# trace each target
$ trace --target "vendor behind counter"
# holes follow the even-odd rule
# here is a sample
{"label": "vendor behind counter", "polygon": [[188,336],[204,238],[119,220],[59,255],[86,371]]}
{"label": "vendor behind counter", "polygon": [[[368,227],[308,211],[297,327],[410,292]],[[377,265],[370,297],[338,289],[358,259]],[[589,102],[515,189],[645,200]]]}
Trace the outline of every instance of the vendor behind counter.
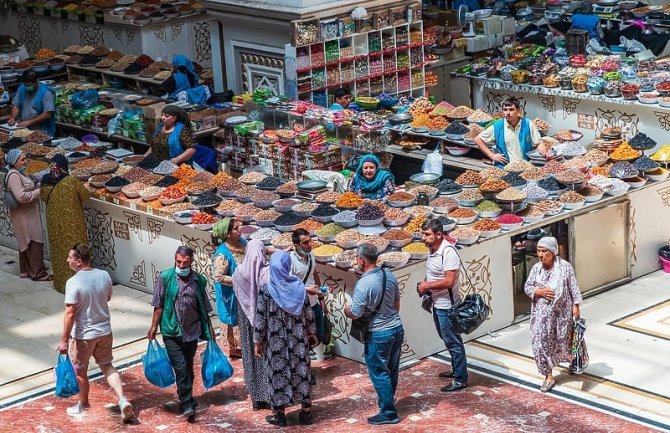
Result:
{"label": "vendor behind counter", "polygon": [[382,200],[389,195],[394,193],[395,189],[395,182],[394,177],[389,171],[381,169],[381,165],[380,160],[374,155],[368,154],[361,157],[350,187],[350,190],[364,198]]}
{"label": "vendor behind counter", "polygon": [[[537,146],[538,152],[546,158],[550,155],[547,148],[540,140],[541,135],[531,120],[522,116],[519,100],[514,97],[510,97],[503,102],[502,107],[505,117],[495,121],[475,138],[475,142],[483,154],[494,162],[496,166],[502,166],[510,162],[529,159],[527,153]],[[488,148],[487,143],[494,143],[495,152]]]}
{"label": "vendor behind counter", "polygon": [[11,115],[7,122],[11,126],[18,123],[19,128],[28,128],[32,130],[41,130],[53,137],[56,129],[55,114],[55,96],[52,90],[45,84],[39,81],[36,73],[32,70],[28,70],[23,72],[21,79],[22,84],[18,88],[17,92],[12,101]]}
{"label": "vendor behind counter", "polygon": [[145,154],[147,156],[151,154],[161,160],[168,160],[177,165],[183,163],[192,164],[192,158],[196,151],[194,138],[191,123],[186,112],[181,108],[175,105],[166,105],[163,109],[161,117],[161,126],[151,139],[150,147]]}

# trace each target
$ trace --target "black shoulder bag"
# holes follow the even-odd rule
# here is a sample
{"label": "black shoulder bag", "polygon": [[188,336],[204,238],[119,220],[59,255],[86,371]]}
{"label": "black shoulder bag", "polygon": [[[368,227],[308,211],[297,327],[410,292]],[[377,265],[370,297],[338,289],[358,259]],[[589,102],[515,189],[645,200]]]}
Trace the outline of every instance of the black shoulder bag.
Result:
{"label": "black shoulder bag", "polygon": [[[454,331],[459,334],[468,334],[472,332],[482,324],[487,318],[489,314],[489,308],[479,293],[467,294],[460,304],[455,305],[452,289],[449,287],[449,294],[452,306],[448,311],[448,316]],[[430,291],[421,296],[421,305],[423,309],[432,314],[433,304],[432,297]],[[459,258],[460,265],[471,286],[474,288],[456,248],[452,246]]]}
{"label": "black shoulder bag", "polygon": [[369,335],[369,327],[372,320],[375,317],[383,302],[386,290],[386,283],[387,279],[385,270],[382,269],[382,295],[380,300],[374,310],[370,310],[366,307],[361,317],[352,320],[351,328],[349,335],[353,338],[362,343],[365,344]]}

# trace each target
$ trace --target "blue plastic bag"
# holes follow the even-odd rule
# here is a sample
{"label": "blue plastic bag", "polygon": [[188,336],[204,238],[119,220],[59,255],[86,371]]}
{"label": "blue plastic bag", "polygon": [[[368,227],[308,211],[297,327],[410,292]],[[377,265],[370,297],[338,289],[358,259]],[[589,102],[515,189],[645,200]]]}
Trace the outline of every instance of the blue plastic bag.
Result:
{"label": "blue plastic bag", "polygon": [[89,89],[90,90],[79,91],[75,93],[70,97],[70,101],[73,108],[78,109],[85,109],[90,108],[98,104],[99,100],[99,94],[97,90]]}
{"label": "blue plastic bag", "polygon": [[216,342],[213,340],[208,340],[206,349],[201,354],[201,359],[202,363],[201,372],[203,383],[206,389],[211,388],[225,381],[231,377],[234,372],[233,368],[228,359]]}
{"label": "blue plastic bag", "polygon": [[56,396],[66,398],[79,393],[79,386],[76,377],[76,373],[69,357],[67,354],[59,354],[56,367],[55,368],[55,383],[56,381],[55,392]]}
{"label": "blue plastic bag", "polygon": [[149,341],[146,354],[142,358],[144,374],[147,380],[154,385],[163,388],[173,385],[176,381],[174,371],[167,356],[166,350],[154,339]]}

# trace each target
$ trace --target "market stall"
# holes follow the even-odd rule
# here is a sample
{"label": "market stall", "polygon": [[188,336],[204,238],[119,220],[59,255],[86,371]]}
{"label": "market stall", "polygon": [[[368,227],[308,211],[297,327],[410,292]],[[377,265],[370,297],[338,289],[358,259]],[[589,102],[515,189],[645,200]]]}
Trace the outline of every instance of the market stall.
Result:
{"label": "market stall", "polygon": [[[119,10],[101,9],[92,12],[75,10],[71,12],[41,8],[27,8],[18,6],[8,14],[8,19],[2,23],[3,33],[14,35],[24,44],[30,54],[34,55],[41,48],[60,50],[73,44],[101,46],[135,55],[145,54],[158,59],[170,59],[174,53],[183,53],[206,67],[211,67],[211,54],[209,21],[206,15],[188,6],[188,10],[180,11],[176,8],[158,10],[153,5],[154,12],[147,11],[130,14],[132,8],[126,8],[125,13]],[[148,17],[151,13],[160,14],[153,17]]]}
{"label": "market stall", "polygon": [[[317,269],[323,282],[333,290],[327,301],[335,326],[336,352],[352,359],[362,360],[362,346],[348,337],[349,324],[342,312],[358,277],[344,258],[342,262],[334,252],[350,249],[360,241],[390,243],[384,236],[395,228],[392,219],[388,224],[347,229],[338,225],[350,220],[349,214],[339,209],[356,207],[342,195],[325,191],[311,196],[297,190],[295,183],[286,183],[256,172],[250,172],[238,180],[227,176],[198,173],[187,167],[170,167],[166,164],[135,165],[141,158],[130,157],[120,165],[103,161],[73,164],[72,173],[85,179],[94,196],[87,204],[85,212],[96,265],[110,272],[114,281],[152,293],[155,273],[171,265],[177,245],[188,245],[196,251],[195,269],[211,279],[210,257],[214,249],[208,230],[217,216],[206,212],[182,210],[196,207],[214,209],[219,215],[233,215],[245,222],[243,234],[279,246],[287,246],[288,231],[299,225],[314,231],[326,249],[315,249],[314,253],[320,261]],[[462,291],[481,293],[492,308],[489,320],[468,339],[506,326],[514,322],[515,312],[513,287],[512,242],[517,236],[537,228],[565,224],[572,235],[563,245],[567,248],[564,252],[574,264],[582,291],[587,292],[657,269],[656,249],[669,235],[663,223],[670,215],[669,195],[670,181],[656,178],[645,185],[621,192],[617,190],[594,201],[539,217],[523,213],[518,224],[501,217],[505,230],[497,229],[473,240],[463,236],[480,225],[455,224],[469,219],[461,214],[466,207],[455,208],[447,214],[454,217],[449,233],[458,244],[471,283],[462,275]],[[417,258],[391,269],[400,283],[402,298],[401,314],[406,330],[406,340],[403,346],[403,362],[410,362],[441,350],[443,344],[425,329],[431,329],[432,319],[420,307],[414,287],[424,276],[425,261]],[[14,247],[12,230],[8,223],[7,208],[2,204],[0,211],[4,224],[0,229],[0,241],[4,246]],[[411,240],[426,211],[415,205],[415,215],[400,238]],[[415,251],[422,244],[415,241],[404,247],[390,248],[389,252]],[[41,155],[45,149],[29,146],[23,149],[33,155]],[[388,208],[384,218],[402,213],[404,208]],[[316,209],[329,214],[337,224],[327,223],[328,217],[317,217]],[[214,185],[225,199],[209,192]],[[491,224],[492,219],[479,218],[479,224]],[[354,222],[363,222],[354,210]],[[320,230],[329,224],[333,232]],[[189,192],[190,202],[181,202]],[[369,235],[381,228],[380,236]],[[442,200],[451,199],[456,196],[441,196]],[[432,210],[446,212],[436,205]],[[348,236],[336,237],[346,231]],[[309,219],[298,215],[313,215]]]}

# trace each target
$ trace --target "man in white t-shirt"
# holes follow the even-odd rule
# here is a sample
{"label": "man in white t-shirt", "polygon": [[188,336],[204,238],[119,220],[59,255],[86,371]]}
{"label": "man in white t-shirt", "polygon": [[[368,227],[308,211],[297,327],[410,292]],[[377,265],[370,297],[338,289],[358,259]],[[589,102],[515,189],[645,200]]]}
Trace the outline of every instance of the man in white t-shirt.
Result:
{"label": "man in white t-shirt", "polygon": [[67,353],[69,349],[76,372],[80,390],[78,403],[67,409],[68,415],[75,416],[80,415],[89,409],[89,382],[87,374],[89,361],[92,355],[105,376],[109,385],[119,398],[119,406],[124,422],[130,422],[134,417],[133,408],[123,394],[122,383],[119,374],[112,364],[112,348],[113,340],[108,303],[112,295],[112,280],[107,272],[91,267],[91,251],[86,245],[77,244],[69,252],[67,260],[69,267],[77,273],[67,281],[65,291],[65,310],[62,337],[57,349],[61,353]]}
{"label": "man in white t-shirt", "polygon": [[320,290],[321,282],[316,270],[316,264],[314,256],[311,254],[312,248],[312,239],[310,233],[304,229],[297,229],[292,234],[293,250],[290,254],[292,264],[291,269],[291,273],[301,279],[305,285],[310,304],[314,312],[316,327],[317,338],[320,344],[324,341],[325,332],[324,325],[324,316],[322,302],[325,296]]}
{"label": "man in white t-shirt", "polygon": [[468,379],[466,353],[461,336],[454,331],[447,313],[450,308],[460,302],[459,278],[460,258],[455,249],[444,237],[442,222],[437,219],[430,219],[422,225],[423,241],[431,251],[426,264],[426,281],[420,282],[417,288],[420,295],[430,293],[433,301],[433,318],[438,334],[443,341],[451,356],[452,371],[439,373],[439,377],[446,378],[454,378],[452,383],[441,388],[441,392],[451,392],[466,388]]}

